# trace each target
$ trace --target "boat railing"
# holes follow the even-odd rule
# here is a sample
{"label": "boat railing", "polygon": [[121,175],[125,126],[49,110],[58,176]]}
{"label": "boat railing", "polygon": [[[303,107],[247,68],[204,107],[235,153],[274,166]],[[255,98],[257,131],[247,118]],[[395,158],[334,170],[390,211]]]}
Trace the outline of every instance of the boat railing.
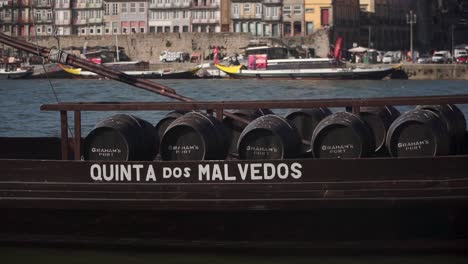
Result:
{"label": "boat railing", "polygon": [[48,104],[42,105],[40,109],[44,111],[56,111],[60,112],[61,133],[61,145],[62,159],[65,160],[69,158],[68,112],[74,112],[74,129],[73,142],[74,160],[81,160],[81,111],[122,111],[189,110],[206,111],[215,115],[218,119],[222,120],[226,114],[228,109],[288,109],[307,108],[330,107],[344,107],[348,111],[359,114],[361,107],[371,107],[391,105],[391,106],[424,105],[459,104],[468,104],[468,94],[459,94],[457,95],[429,96],[393,97],[360,98],[324,99],[296,100],[276,100],[254,101],[228,101],[182,102],[65,102],[54,104]]}

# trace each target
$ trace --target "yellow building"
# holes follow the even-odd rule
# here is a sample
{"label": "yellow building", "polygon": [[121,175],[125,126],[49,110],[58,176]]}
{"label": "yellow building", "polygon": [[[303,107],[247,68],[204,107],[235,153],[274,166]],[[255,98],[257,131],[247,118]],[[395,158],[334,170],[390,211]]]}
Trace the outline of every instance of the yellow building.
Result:
{"label": "yellow building", "polygon": [[332,9],[332,0],[304,0],[304,8],[305,12],[304,16],[305,24],[305,32],[307,36],[322,28],[327,27],[333,22]]}
{"label": "yellow building", "polygon": [[332,43],[339,37],[343,37],[343,48],[350,48],[352,44],[358,41],[360,32],[359,28],[360,10],[359,0],[304,0],[305,17],[304,15],[305,23],[305,29],[306,35],[309,35],[320,29],[330,28],[330,39]]}

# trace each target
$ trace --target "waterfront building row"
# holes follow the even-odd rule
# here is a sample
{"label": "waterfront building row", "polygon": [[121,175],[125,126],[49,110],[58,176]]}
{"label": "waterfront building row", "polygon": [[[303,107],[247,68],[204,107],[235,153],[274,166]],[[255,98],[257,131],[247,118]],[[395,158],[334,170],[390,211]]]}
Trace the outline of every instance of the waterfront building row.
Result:
{"label": "waterfront building row", "polygon": [[443,25],[447,23],[437,23],[444,20],[442,9],[450,4],[451,0],[276,0],[107,0],[0,0],[0,29],[10,34],[30,38],[34,36],[53,35],[87,35],[186,32],[240,32],[262,37],[287,37],[308,36],[321,29],[330,29],[330,39],[343,38],[345,47],[350,47],[354,44],[382,49],[402,49],[408,45],[410,28],[406,22],[406,15],[411,9],[421,18],[418,22],[417,27],[424,30],[416,30],[419,45],[427,45],[439,39],[445,39]]}

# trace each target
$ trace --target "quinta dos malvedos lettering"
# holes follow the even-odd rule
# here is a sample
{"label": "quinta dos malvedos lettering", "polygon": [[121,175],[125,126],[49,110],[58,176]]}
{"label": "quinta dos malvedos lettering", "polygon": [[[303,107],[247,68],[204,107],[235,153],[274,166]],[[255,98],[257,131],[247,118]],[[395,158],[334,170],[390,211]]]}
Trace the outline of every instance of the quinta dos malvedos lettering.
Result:
{"label": "quinta dos malvedos lettering", "polygon": [[185,180],[192,182],[203,182],[224,181],[228,182],[237,181],[256,181],[287,180],[300,180],[303,176],[303,167],[301,163],[296,162],[291,164],[285,163],[280,163],[276,164],[272,163],[210,163],[194,165],[193,167],[158,167],[154,164],[91,164],[89,171],[91,180],[98,182],[179,182]]}

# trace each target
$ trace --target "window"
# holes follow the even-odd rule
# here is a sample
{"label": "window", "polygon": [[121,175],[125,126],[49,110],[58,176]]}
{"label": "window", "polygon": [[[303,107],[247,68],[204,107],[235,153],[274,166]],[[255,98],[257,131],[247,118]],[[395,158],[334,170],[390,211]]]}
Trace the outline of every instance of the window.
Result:
{"label": "window", "polygon": [[238,15],[239,13],[239,4],[237,3],[235,4],[233,4],[233,11],[232,11],[234,15]]}
{"label": "window", "polygon": [[41,28],[39,26],[36,31],[38,32],[36,33],[41,33]]}
{"label": "window", "polygon": [[69,18],[69,13],[68,12],[64,12],[63,14],[63,18],[64,20],[68,20]]}
{"label": "window", "polygon": [[101,18],[102,16],[101,10],[97,10],[95,11],[96,13],[96,18]]}
{"label": "window", "polygon": [[112,6],[112,15],[118,15],[118,5],[117,3],[113,3]]}
{"label": "window", "polygon": [[86,29],[81,29],[81,34],[86,34]]}
{"label": "window", "polygon": [[145,33],[145,28],[140,28],[140,33]]}
{"label": "window", "polygon": [[283,14],[287,16],[290,16],[291,14],[291,6],[289,5],[285,5],[283,8]]}
{"label": "window", "polygon": [[206,12],[206,10],[203,10],[201,13],[201,19],[207,19]]}
{"label": "window", "polygon": [[244,5],[244,9],[243,7],[244,10],[244,13],[250,13],[250,4],[245,3]]}
{"label": "window", "polygon": [[134,2],[130,3],[130,13],[132,13],[132,14],[136,13],[136,4],[137,3]]}
{"label": "window", "polygon": [[216,11],[212,10],[210,12],[210,19],[215,19],[216,17],[215,12]]}
{"label": "window", "polygon": [[321,9],[321,25],[324,26],[328,26],[329,24],[329,9]]}
{"label": "window", "polygon": [[101,28],[97,28],[96,30],[97,34],[101,34]]}
{"label": "window", "polygon": [[314,13],[315,9],[314,11],[314,8],[309,8],[305,9],[305,12],[308,13]]}
{"label": "window", "polygon": [[255,7],[255,14],[261,14],[262,12],[262,5],[260,4],[256,4]]}
{"label": "window", "polygon": [[162,27],[160,26],[157,27],[157,32],[160,33],[162,32]]}
{"label": "window", "polygon": [[173,31],[173,32],[178,33],[179,31],[179,26],[174,26]]}
{"label": "window", "polygon": [[139,5],[139,13],[144,13],[145,11],[145,3],[144,2],[140,2]]}
{"label": "window", "polygon": [[90,34],[94,34],[94,29],[90,29]]}
{"label": "window", "polygon": [[122,3],[121,6],[122,13],[125,14],[127,13],[127,3]]}
{"label": "window", "polygon": [[183,32],[188,32],[189,31],[189,27],[187,26],[183,26],[182,29]]}
{"label": "window", "polygon": [[104,5],[104,11],[105,9],[104,15],[110,15],[110,4],[106,3]]}
{"label": "window", "polygon": [[293,13],[295,15],[301,15],[302,13],[302,7],[300,6],[294,6]]}
{"label": "window", "polygon": [[170,27],[169,26],[165,26],[164,28],[164,32],[170,32]]}
{"label": "window", "polygon": [[105,29],[105,33],[108,34],[110,33],[110,30],[107,26]]}
{"label": "window", "polygon": [[179,17],[179,12],[177,11],[173,11],[173,19],[178,19]]}

